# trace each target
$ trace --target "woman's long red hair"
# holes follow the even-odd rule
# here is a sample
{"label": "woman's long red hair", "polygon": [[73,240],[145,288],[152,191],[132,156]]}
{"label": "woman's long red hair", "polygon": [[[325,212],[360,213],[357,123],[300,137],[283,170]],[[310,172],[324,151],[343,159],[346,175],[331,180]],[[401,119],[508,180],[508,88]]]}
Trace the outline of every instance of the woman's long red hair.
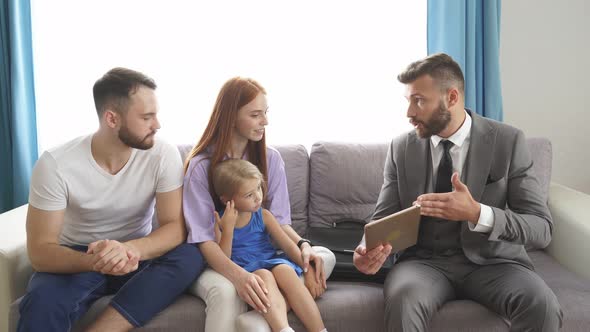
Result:
{"label": "woman's long red hair", "polygon": [[[219,93],[206,129],[196,145],[192,149],[185,160],[184,169],[186,174],[191,159],[203,152],[212,145],[216,146],[209,156],[210,163],[208,174],[209,188],[217,208],[220,208],[221,203],[212,190],[212,170],[223,160],[225,155],[230,149],[238,111],[244,106],[252,101],[261,93],[266,94],[265,89],[257,82],[251,78],[234,77],[226,82],[221,89]],[[267,182],[267,164],[265,134],[259,142],[248,141],[246,151],[249,161],[258,167],[263,176],[265,184]]]}

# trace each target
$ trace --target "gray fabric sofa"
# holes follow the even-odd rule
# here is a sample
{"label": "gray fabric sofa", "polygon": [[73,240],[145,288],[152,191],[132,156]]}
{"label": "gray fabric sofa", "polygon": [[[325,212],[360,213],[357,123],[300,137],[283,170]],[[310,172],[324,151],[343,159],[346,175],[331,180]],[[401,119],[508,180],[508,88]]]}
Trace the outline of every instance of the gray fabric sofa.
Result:
{"label": "gray fabric sofa", "polygon": [[[304,236],[309,225],[332,228],[333,223],[346,219],[370,220],[382,181],[382,174],[387,144],[360,144],[316,143],[309,154],[303,146],[297,145],[277,147],[285,161],[292,209],[293,227]],[[552,156],[551,143],[545,139],[528,139],[534,161],[534,168],[547,195],[555,226],[552,243],[547,249],[529,252],[537,271],[556,294],[564,312],[564,331],[588,331],[590,323],[590,221],[585,210],[590,204],[590,196],[550,182]],[[327,291],[317,302],[327,328],[331,331],[384,331],[383,321],[384,309],[382,286],[377,283],[329,281]],[[32,271],[26,255],[25,228],[26,205],[0,216],[0,331],[13,331],[18,317],[18,299],[22,296]],[[507,331],[509,327],[506,321],[484,307],[471,301],[459,300],[446,303],[431,322],[431,331]],[[202,300],[192,295],[186,294],[152,320],[142,331],[204,331],[205,306]],[[98,300],[74,330],[80,330],[108,303],[109,297]],[[289,321],[298,332],[304,330],[298,319],[291,312]],[[183,157],[191,147],[184,145],[178,147]]]}

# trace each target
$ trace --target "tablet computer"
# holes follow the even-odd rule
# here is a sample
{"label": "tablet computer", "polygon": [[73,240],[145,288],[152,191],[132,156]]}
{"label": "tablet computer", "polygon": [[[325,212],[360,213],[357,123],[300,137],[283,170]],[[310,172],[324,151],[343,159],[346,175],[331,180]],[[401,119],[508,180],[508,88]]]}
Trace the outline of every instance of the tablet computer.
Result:
{"label": "tablet computer", "polygon": [[414,245],[417,243],[420,220],[420,206],[416,205],[408,208],[365,225],[364,230],[365,235],[366,249],[370,250],[378,246],[379,244],[389,242],[392,246],[392,252],[397,252]]}

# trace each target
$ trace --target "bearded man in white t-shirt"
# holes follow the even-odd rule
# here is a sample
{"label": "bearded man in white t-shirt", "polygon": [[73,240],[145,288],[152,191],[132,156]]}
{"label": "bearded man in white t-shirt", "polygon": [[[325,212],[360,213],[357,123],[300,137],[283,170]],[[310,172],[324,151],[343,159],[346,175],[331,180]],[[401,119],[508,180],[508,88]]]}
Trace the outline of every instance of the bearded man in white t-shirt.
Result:
{"label": "bearded man in white t-shirt", "polygon": [[[27,243],[29,258],[36,272],[29,283],[26,294],[20,301],[18,331],[69,331],[75,322],[85,313],[95,300],[105,295],[114,294],[109,306],[88,329],[92,331],[126,331],[143,325],[180,295],[203,270],[204,261],[197,247],[185,243],[186,235],[181,205],[183,178],[182,162],[176,147],[155,139],[155,134],[160,127],[154,81],[141,73],[126,68],[113,68],[96,82],[93,89],[95,104],[99,119],[99,129],[93,134],[75,139],[63,145],[45,152],[38,160],[32,173],[27,220]],[[155,207],[160,227],[152,231],[152,219]]]}

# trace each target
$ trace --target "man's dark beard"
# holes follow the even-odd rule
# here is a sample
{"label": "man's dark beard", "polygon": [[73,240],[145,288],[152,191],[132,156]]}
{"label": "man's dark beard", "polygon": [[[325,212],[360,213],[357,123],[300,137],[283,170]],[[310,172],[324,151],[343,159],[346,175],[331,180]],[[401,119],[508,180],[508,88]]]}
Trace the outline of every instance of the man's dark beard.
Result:
{"label": "man's dark beard", "polygon": [[119,131],[118,136],[121,141],[129,147],[142,150],[146,150],[150,149],[153,145],[155,141],[146,141],[149,137],[154,135],[156,133],[152,133],[146,136],[142,139],[135,136],[130,132],[126,124],[124,124]]}
{"label": "man's dark beard", "polygon": [[416,131],[421,138],[428,138],[433,135],[437,135],[446,128],[449,123],[451,119],[451,114],[448,109],[441,100],[437,109],[432,115],[430,119],[425,122],[419,122],[422,124],[423,130],[422,132]]}

